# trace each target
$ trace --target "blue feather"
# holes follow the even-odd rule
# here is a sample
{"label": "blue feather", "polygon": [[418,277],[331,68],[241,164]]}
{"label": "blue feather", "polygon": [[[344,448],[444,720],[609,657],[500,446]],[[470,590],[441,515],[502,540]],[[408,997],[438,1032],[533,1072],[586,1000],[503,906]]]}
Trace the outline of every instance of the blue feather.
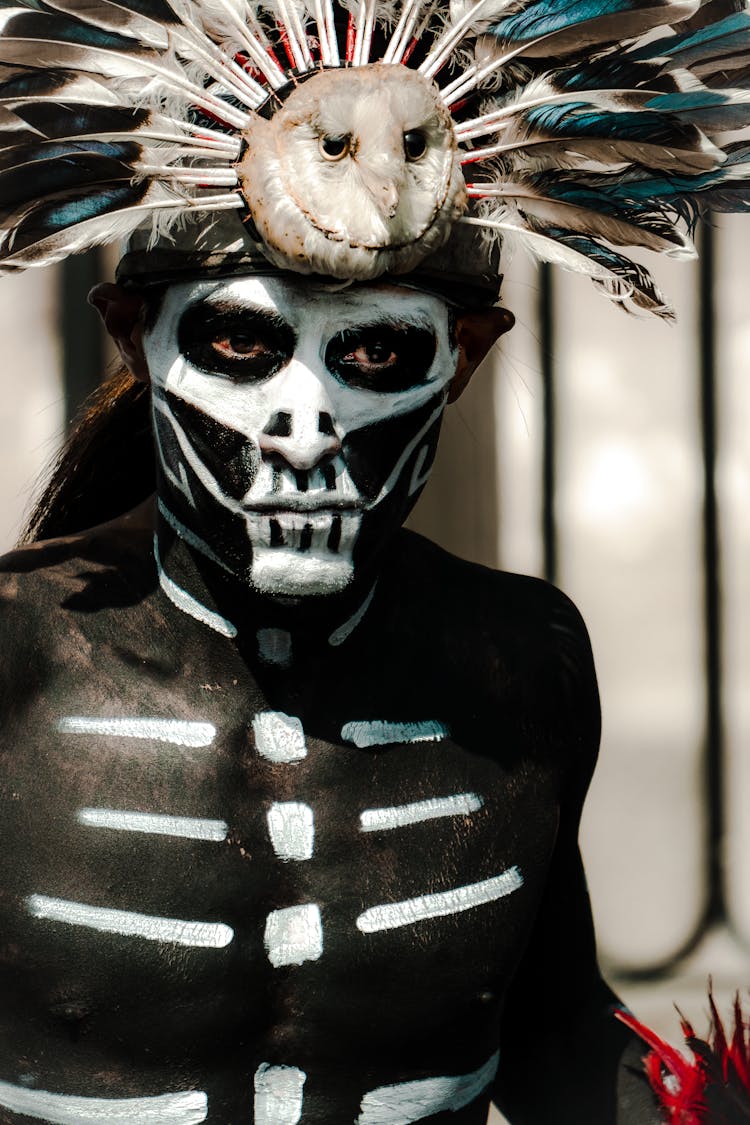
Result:
{"label": "blue feather", "polygon": [[619,181],[601,179],[594,187],[598,200],[597,209],[603,210],[606,205],[622,210],[623,214],[632,214],[641,226],[651,221],[649,217],[661,215],[666,222],[671,213],[682,219],[692,231],[701,214],[713,210],[746,212],[750,204],[750,181],[748,177],[750,154],[750,144],[742,141],[729,150],[727,160],[720,168],[693,176],[663,176],[645,175],[625,177]]}
{"label": "blue feather", "polygon": [[682,238],[667,215],[661,201],[652,194],[632,195],[620,190],[620,184],[588,183],[565,176],[542,175],[530,179],[535,188],[551,199],[611,218],[645,230],[677,246],[682,245]]}
{"label": "blue feather", "polygon": [[51,199],[63,193],[93,191],[100,185],[129,184],[133,177],[133,168],[119,160],[92,153],[83,152],[72,156],[37,161],[34,165],[33,176],[29,174],[28,165],[17,166],[0,173],[0,208],[18,207],[23,204],[38,202],[43,198]]}
{"label": "blue feather", "polygon": [[634,61],[631,54],[618,49],[556,72],[555,81],[562,89],[574,91],[605,89],[636,90],[640,88],[648,88],[650,83],[659,75],[662,69],[661,64],[651,60],[643,61]]}
{"label": "blue feather", "polygon": [[637,307],[647,310],[665,319],[674,319],[674,314],[657,287],[647,269],[594,239],[578,233],[559,228],[546,228],[545,234],[608,270],[612,275],[612,280],[605,283],[595,279],[594,283],[613,296],[630,300]]}
{"label": "blue feather", "polygon": [[111,142],[91,141],[78,142],[64,141],[45,141],[41,140],[34,143],[16,145],[0,151],[0,170],[23,165],[31,165],[38,161],[68,158],[73,160],[82,154],[94,154],[132,165],[142,152],[141,146],[132,141]]}
{"label": "blue feather", "polygon": [[88,192],[72,200],[50,206],[46,211],[45,219],[49,234],[54,230],[61,230],[73,224],[78,223],[119,208],[127,202],[132,202],[134,193],[131,185],[117,187],[108,187],[94,194]]}
{"label": "blue feather", "polygon": [[664,205],[673,206],[677,200],[696,196],[722,184],[726,185],[732,178],[728,162],[720,168],[693,176],[652,176],[628,180],[601,186],[597,190],[613,201],[617,200],[637,206],[656,201]]}
{"label": "blue feather", "polygon": [[[725,92],[705,89],[695,91],[670,93],[657,96],[646,103],[646,107],[679,117],[695,124],[705,131],[718,131],[738,129],[750,123],[750,95],[747,91]],[[739,101],[738,94],[748,99]]]}
{"label": "blue feather", "polygon": [[642,8],[653,8],[653,0],[565,0],[554,4],[547,0],[536,0],[521,11],[499,22],[490,31],[502,40],[517,44],[532,42],[542,37],[603,18],[609,19],[617,15],[637,12]]}
{"label": "blue feather", "polygon": [[38,39],[42,48],[45,40],[78,45],[84,47],[111,50],[122,52],[132,52],[135,45],[132,39],[113,33],[104,31],[91,25],[63,17],[55,13],[27,11],[10,18],[4,28],[3,39]]}
{"label": "blue feather", "polygon": [[539,107],[530,110],[526,116],[529,125],[543,132],[560,133],[570,137],[609,139],[670,147],[690,148],[699,146],[701,138],[697,129],[668,116],[669,111],[662,113],[652,110],[604,111],[581,101]]}
{"label": "blue feather", "polygon": [[750,48],[750,12],[742,11],[700,29],[656,40],[630,53],[631,57],[636,60],[653,59],[659,57],[668,57],[686,67]]}
{"label": "blue feather", "polygon": [[36,96],[44,96],[58,89],[62,89],[67,82],[74,81],[78,76],[77,72],[69,70],[58,70],[50,69],[43,71],[33,71],[17,74],[4,82],[0,83],[0,100],[16,97],[21,98],[32,98]]}
{"label": "blue feather", "polygon": [[[90,184],[76,193],[69,193],[63,198],[43,201],[16,212],[0,212],[0,219],[5,228],[13,227],[13,238],[4,244],[1,256],[4,266],[6,257],[12,263],[14,258],[33,248],[37,244],[57,235],[65,235],[69,230],[73,235],[78,224],[110,214],[140,203],[150,186],[146,180],[137,185],[107,186],[92,192]],[[29,257],[25,255],[20,267],[30,264]]]}
{"label": "blue feather", "polygon": [[45,102],[33,101],[14,105],[13,112],[22,121],[28,124],[41,135],[36,139],[62,139],[96,133],[104,136],[133,131],[148,121],[151,115],[147,110],[116,106],[90,106],[78,104],[68,105],[63,102],[64,92],[60,92],[60,100],[51,105]]}

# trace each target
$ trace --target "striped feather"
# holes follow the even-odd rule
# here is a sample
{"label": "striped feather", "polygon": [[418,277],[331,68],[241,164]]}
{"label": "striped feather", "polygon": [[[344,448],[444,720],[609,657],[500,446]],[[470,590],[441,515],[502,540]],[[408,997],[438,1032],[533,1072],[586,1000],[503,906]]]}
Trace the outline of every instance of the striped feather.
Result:
{"label": "striped feather", "polygon": [[[505,130],[498,141],[498,153],[489,146],[488,155],[501,155],[514,150],[535,162],[543,158],[550,167],[565,167],[576,163],[571,157],[578,153],[587,161],[595,161],[602,165],[625,162],[676,173],[688,174],[713,169],[723,161],[723,153],[694,125],[682,121],[679,116],[649,108],[659,100],[649,98],[643,109],[603,109],[582,99],[577,101],[561,101],[557,98],[544,105],[519,106],[519,112],[508,120]],[[477,158],[469,154],[470,161]]]}
{"label": "striped feather", "polygon": [[0,105],[11,105],[21,102],[28,102],[32,99],[35,104],[51,103],[55,105],[61,102],[108,106],[123,104],[123,98],[113,86],[91,74],[81,74],[76,71],[50,69],[24,71],[0,84]]}
{"label": "striped feather", "polygon": [[[17,165],[0,172],[0,211],[53,198],[61,193],[74,192],[85,194],[100,186],[114,187],[119,184],[130,186],[133,179],[133,166],[123,156],[106,154],[89,149],[76,152],[68,151],[64,158],[57,156],[48,159],[38,158],[32,162]],[[129,147],[131,151],[139,147],[131,143]]]}
{"label": "striped feather", "polygon": [[686,238],[662,212],[645,203],[640,205],[611,199],[605,194],[559,175],[535,174],[494,185],[476,185],[485,200],[498,201],[508,212],[535,226],[584,234],[621,246],[636,246],[677,257],[694,257],[693,247]]}
{"label": "striped feather", "polygon": [[174,22],[174,12],[166,27],[163,21],[156,21],[137,12],[108,0],[44,0],[44,7],[54,13],[59,13],[80,21],[84,24],[160,50],[166,50],[169,44],[169,25]]}
{"label": "striped feather", "polygon": [[569,53],[578,53],[590,47],[636,37],[666,24],[675,24],[695,13],[700,0],[607,0],[558,0],[557,4],[544,0],[535,0],[518,13],[502,20],[492,27],[491,33],[504,44],[523,47],[523,55],[530,57],[562,57]]}
{"label": "striped feather", "polygon": [[705,67],[711,64],[720,64],[723,69],[734,69],[733,60],[738,59],[746,61],[750,45],[748,38],[750,34],[750,11],[740,11],[714,23],[673,36],[657,39],[630,53],[633,60],[661,58],[669,59],[673,64],[684,68]]}
{"label": "striped feather", "polygon": [[689,122],[692,126],[710,133],[725,131],[733,131],[750,125],[750,90],[732,90],[722,91],[712,90],[704,87],[699,90],[670,93],[656,96],[647,103],[647,107],[671,116],[679,121]]}
{"label": "striped feather", "polygon": [[[138,211],[133,209],[146,201],[149,190],[148,184],[133,185],[127,184],[92,192],[85,189],[40,201],[0,214],[0,271],[9,267],[17,269],[32,265],[40,258],[47,262],[58,261],[69,253],[96,245],[109,237],[106,231],[116,225],[123,232],[133,230],[138,223]],[[116,216],[120,217],[121,223],[112,222]]]}
{"label": "striped feather", "polygon": [[674,319],[674,311],[656,286],[648,270],[592,238],[559,228],[541,227],[511,219],[497,220],[483,218],[459,220],[465,223],[477,224],[488,230],[494,229],[503,237],[521,246],[539,260],[588,277],[610,298],[619,301],[626,309],[630,305],[668,320]]}

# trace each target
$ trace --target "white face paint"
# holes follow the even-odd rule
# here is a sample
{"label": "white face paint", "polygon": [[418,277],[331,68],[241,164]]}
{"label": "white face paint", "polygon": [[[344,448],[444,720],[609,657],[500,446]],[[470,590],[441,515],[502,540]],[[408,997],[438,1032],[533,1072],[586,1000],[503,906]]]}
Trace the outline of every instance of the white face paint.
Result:
{"label": "white face paint", "polygon": [[261,593],[295,596],[338,592],[349,584],[356,570],[401,524],[429,473],[455,359],[447,305],[436,297],[394,286],[376,285],[331,292],[302,280],[250,277],[234,280],[198,281],[172,286],[143,342],[152,380],[163,501],[211,556]]}

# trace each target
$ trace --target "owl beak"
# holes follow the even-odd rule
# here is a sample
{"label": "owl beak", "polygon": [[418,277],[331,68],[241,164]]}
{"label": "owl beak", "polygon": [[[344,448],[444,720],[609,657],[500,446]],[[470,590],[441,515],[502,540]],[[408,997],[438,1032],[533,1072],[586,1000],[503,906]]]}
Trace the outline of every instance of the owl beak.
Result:
{"label": "owl beak", "polygon": [[379,176],[369,170],[363,177],[365,186],[373,201],[378,211],[384,219],[391,219],[397,214],[400,198],[400,185],[391,178],[386,176]]}
{"label": "owl beak", "polygon": [[384,217],[390,219],[394,217],[398,209],[399,204],[400,194],[398,186],[393,181],[382,184],[379,207]]}

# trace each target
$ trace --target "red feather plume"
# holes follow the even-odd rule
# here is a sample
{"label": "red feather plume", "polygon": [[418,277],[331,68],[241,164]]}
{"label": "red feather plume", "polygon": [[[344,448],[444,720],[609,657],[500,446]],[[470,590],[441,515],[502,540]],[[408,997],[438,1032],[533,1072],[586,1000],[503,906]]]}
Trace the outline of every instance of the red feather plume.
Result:
{"label": "red feather plume", "polygon": [[615,1013],[617,1018],[642,1039],[651,1049],[644,1059],[645,1073],[658,1100],[666,1125],[750,1125],[750,1024],[744,1017],[738,992],[734,999],[731,1033],[727,1031],[716,1006],[712,992],[709,987],[711,1022],[707,1037],[703,1040],[697,1036],[691,1024],[680,1013],[682,1031],[693,1058],[687,1058],[627,1012],[620,1010]]}

